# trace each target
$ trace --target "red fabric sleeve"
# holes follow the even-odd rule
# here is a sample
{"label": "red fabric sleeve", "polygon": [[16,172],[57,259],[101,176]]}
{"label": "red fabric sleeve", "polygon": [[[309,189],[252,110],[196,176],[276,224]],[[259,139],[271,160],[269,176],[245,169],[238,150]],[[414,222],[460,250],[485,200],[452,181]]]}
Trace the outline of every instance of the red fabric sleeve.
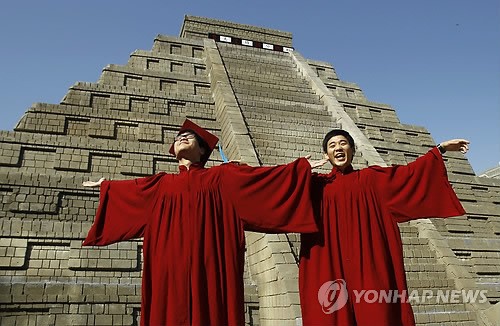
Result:
{"label": "red fabric sleeve", "polygon": [[409,220],[421,218],[444,217],[458,216],[466,214],[461,204],[448,180],[446,168],[441,155],[438,149],[434,148],[426,154],[418,158],[417,160],[406,165],[397,166],[386,168],[378,167],[374,167],[376,177],[373,181],[376,191],[380,192],[384,197],[388,208],[397,222],[404,222]]}
{"label": "red fabric sleeve", "polygon": [[237,213],[244,222],[246,230],[265,232],[292,232],[309,233],[318,231],[314,218],[311,200],[311,167],[306,159],[301,158],[289,164],[271,167],[255,167],[226,164],[222,174],[223,197],[231,201]]}
{"label": "red fabric sleeve", "polygon": [[152,208],[157,197],[160,181],[163,174],[159,174],[149,177],[130,180],[108,181],[103,181],[100,188],[100,201],[94,222],[86,238],[83,243],[84,246],[96,245],[101,246],[108,245],[117,242],[142,237],[146,225],[151,215]]}

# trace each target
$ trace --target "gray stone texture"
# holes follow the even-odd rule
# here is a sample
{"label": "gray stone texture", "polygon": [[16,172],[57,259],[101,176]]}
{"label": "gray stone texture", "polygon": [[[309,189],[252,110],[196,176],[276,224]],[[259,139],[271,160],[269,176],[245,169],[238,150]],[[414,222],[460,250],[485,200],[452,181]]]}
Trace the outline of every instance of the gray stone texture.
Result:
{"label": "gray stone texture", "polygon": [[[186,16],[179,37],[157,35],[150,51],[135,50],[126,65],[107,65],[96,83],[78,82],[72,86],[59,104],[38,103],[29,108],[12,131],[0,131],[0,325],[137,325],[140,319],[142,245],[140,240],[98,248],[81,247],[81,243],[92,223],[98,202],[99,190],[83,188],[81,182],[102,177],[120,179],[139,177],[163,171],[175,173],[178,166],[168,150],[176,130],[187,116],[219,136],[227,158],[255,165],[282,164],[308,154],[319,160],[323,135],[333,127],[342,127],[353,134],[358,144],[354,166],[408,164],[436,143],[425,128],[401,123],[391,105],[370,102],[356,84],[340,80],[331,64],[303,58],[298,52],[287,53],[218,42],[206,37],[212,33],[292,47],[292,33],[200,17]],[[500,318],[500,184],[498,179],[477,177],[466,159],[462,154],[447,153],[445,157],[449,177],[467,212],[463,217],[422,220],[400,224],[409,290],[487,290],[487,303],[446,303],[433,301],[413,303],[418,325],[494,325]],[[247,325],[296,325],[300,318],[297,262],[300,243],[298,234],[268,235],[248,232],[245,268],[245,321]],[[207,166],[220,165],[221,157],[216,149]]]}

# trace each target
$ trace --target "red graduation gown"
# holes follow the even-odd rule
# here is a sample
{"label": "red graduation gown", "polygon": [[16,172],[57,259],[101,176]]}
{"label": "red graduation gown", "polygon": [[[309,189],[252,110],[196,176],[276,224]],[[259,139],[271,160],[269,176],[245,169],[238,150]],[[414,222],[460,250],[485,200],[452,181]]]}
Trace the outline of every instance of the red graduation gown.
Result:
{"label": "red graduation gown", "polygon": [[151,177],[119,181],[106,181],[101,184],[100,203],[95,220],[83,245],[105,245],[130,239],[143,237],[143,255],[144,259],[141,312],[141,325],[244,325],[244,295],[243,276],[245,243],[244,230],[275,232],[317,232],[310,197],[311,177],[310,166],[306,159],[299,159],[289,164],[275,167],[254,167],[225,164],[207,169],[194,164],[188,170],[181,165],[179,174],[160,173]]}
{"label": "red graduation gown", "polygon": [[[448,180],[446,170],[440,152],[436,148],[406,166],[380,167],[375,166],[356,171],[350,170],[343,174],[335,168],[327,175],[313,174],[313,193],[322,200],[317,206],[319,218],[319,234],[302,234],[299,276],[302,316],[304,325],[415,325],[414,317],[410,304],[402,302],[388,303],[383,298],[381,303],[367,303],[373,300],[374,296],[370,296],[356,304],[354,291],[369,290],[393,290],[399,295],[404,294],[407,289],[403,259],[402,243],[397,223],[422,218],[460,216],[465,212]],[[318,299],[318,291],[325,282],[338,280],[345,280],[348,296],[347,303],[340,309],[329,314],[324,313]],[[327,311],[328,302],[324,305]]]}

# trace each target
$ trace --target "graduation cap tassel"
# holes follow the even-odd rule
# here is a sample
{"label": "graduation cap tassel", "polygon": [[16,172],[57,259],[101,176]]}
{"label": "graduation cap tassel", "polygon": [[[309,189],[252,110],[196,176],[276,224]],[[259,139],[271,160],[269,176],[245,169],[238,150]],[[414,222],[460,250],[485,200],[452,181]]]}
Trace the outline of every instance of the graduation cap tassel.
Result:
{"label": "graduation cap tassel", "polygon": [[224,156],[224,152],[223,152],[221,144],[219,143],[218,145],[218,149],[220,153],[222,159],[224,163],[225,163],[229,162],[225,155]]}

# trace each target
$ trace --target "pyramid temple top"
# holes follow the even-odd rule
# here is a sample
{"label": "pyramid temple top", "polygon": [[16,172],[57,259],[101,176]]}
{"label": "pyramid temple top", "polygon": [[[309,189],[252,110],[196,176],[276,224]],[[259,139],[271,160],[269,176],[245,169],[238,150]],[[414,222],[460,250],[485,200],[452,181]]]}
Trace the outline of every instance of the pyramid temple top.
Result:
{"label": "pyramid temple top", "polygon": [[187,38],[207,38],[211,34],[221,35],[243,39],[278,45],[285,47],[292,47],[292,33],[278,30],[242,24],[226,21],[208,18],[185,15],[183,24],[181,28],[180,37]]}

